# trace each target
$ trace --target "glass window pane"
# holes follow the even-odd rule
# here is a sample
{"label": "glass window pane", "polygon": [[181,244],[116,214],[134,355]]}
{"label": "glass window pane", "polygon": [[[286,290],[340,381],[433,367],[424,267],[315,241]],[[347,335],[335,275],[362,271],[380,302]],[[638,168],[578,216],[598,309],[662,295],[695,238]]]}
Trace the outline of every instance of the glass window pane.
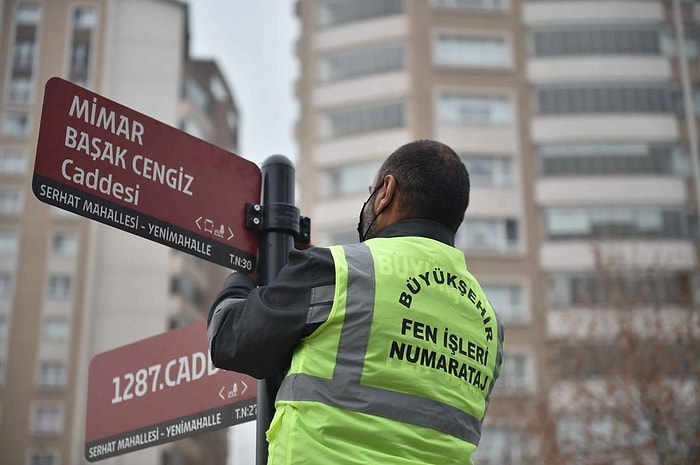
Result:
{"label": "glass window pane", "polygon": [[7,342],[9,334],[9,320],[8,316],[4,315],[0,315],[0,344],[4,345]]}
{"label": "glass window pane", "polygon": [[16,14],[16,23],[19,25],[35,25],[39,23],[41,16],[41,11],[40,7],[38,3],[28,2],[24,2],[19,5]]}
{"label": "glass window pane", "polygon": [[64,342],[68,341],[70,334],[70,322],[67,317],[59,316],[51,316],[45,318],[43,325],[42,332],[43,341],[50,342]]}
{"label": "glass window pane", "polygon": [[29,132],[29,115],[22,113],[7,113],[3,119],[3,126],[2,128],[3,134],[10,136],[26,136]]}
{"label": "glass window pane", "polygon": [[403,12],[404,8],[404,0],[355,0],[351,1],[343,0],[323,0],[320,6],[320,24],[326,27],[387,16],[399,14]]}
{"label": "glass window pane", "polygon": [[506,96],[492,96],[461,94],[441,94],[438,101],[438,122],[448,125],[471,126],[499,126],[511,124],[512,114],[511,102]]}
{"label": "glass window pane", "polygon": [[451,8],[469,10],[509,10],[510,0],[433,0],[433,6],[441,8]]}
{"label": "glass window pane", "polygon": [[71,276],[67,275],[53,275],[49,277],[48,290],[48,297],[54,299],[67,299],[72,297],[73,289],[73,280]]}
{"label": "glass window pane", "polygon": [[65,363],[61,361],[44,361],[40,363],[38,385],[44,387],[64,387],[67,383],[67,372]]}
{"label": "glass window pane", "polygon": [[383,44],[338,52],[322,56],[319,61],[319,80],[324,81],[335,81],[343,79],[353,78],[403,69],[405,65],[405,55],[404,44]]}
{"label": "glass window pane", "polygon": [[329,138],[340,137],[373,131],[403,127],[406,123],[406,110],[404,102],[388,102],[378,104],[366,105],[327,111],[321,115],[320,128],[322,137]]}
{"label": "glass window pane", "polygon": [[0,215],[14,215],[20,213],[22,210],[22,196],[19,191],[7,190],[0,190]]}
{"label": "glass window pane", "polygon": [[501,317],[505,321],[516,321],[524,319],[524,306],[522,300],[522,287],[515,285],[504,285],[484,284],[482,288],[487,298],[495,310]]}
{"label": "glass window pane", "polygon": [[58,433],[62,430],[63,416],[63,412],[61,408],[57,406],[45,405],[47,406],[39,406],[35,408],[32,420],[33,428],[34,432],[44,434],[53,434]]}
{"label": "glass window pane", "polygon": [[12,296],[14,283],[13,277],[10,273],[6,272],[0,272],[0,299],[6,299]]}
{"label": "glass window pane", "polygon": [[95,8],[89,7],[76,7],[73,12],[73,27],[79,29],[91,29],[95,26],[96,22],[96,12]]}
{"label": "glass window pane", "polygon": [[51,243],[51,252],[56,255],[71,257],[76,256],[78,251],[78,245],[79,243],[77,234],[73,233],[57,233],[52,236]]}
{"label": "glass window pane", "polygon": [[506,253],[516,251],[519,245],[518,230],[517,221],[508,219],[483,219],[467,218],[459,229],[455,238],[455,246],[468,252],[489,252]]}
{"label": "glass window pane", "polygon": [[441,66],[486,68],[510,66],[510,50],[509,45],[504,38],[459,36],[449,35],[439,35],[434,43],[434,60],[436,65]]}
{"label": "glass window pane", "polygon": [[0,255],[13,255],[17,254],[19,245],[19,238],[16,232],[10,231],[0,231]]}

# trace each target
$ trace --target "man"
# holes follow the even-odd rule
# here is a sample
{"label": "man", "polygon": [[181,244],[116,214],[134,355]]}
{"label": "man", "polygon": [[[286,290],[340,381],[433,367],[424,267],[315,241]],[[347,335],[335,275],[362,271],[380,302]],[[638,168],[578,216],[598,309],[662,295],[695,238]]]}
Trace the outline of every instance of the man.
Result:
{"label": "man", "polygon": [[275,402],[276,412],[267,434],[270,464],[472,464],[471,455],[477,446],[491,390],[502,366],[503,327],[476,280],[467,269],[464,254],[454,247],[454,237],[469,202],[469,180],[466,168],[451,148],[436,141],[420,140],[401,146],[382,165],[360,214],[358,244],[291,251],[289,261],[272,284],[258,288],[250,277],[235,273],[229,276],[208,317],[211,358],[217,367],[246,373],[258,378],[272,378],[286,373]]}

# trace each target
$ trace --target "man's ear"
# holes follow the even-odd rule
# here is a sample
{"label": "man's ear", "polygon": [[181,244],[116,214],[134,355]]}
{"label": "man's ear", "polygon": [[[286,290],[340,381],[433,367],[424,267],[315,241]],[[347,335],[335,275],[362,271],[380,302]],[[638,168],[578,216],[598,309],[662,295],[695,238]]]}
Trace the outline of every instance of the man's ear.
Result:
{"label": "man's ear", "polygon": [[375,213],[378,214],[382,212],[392,204],[395,199],[397,192],[396,188],[397,186],[395,177],[392,175],[386,175],[383,180],[382,188],[378,192],[374,205]]}

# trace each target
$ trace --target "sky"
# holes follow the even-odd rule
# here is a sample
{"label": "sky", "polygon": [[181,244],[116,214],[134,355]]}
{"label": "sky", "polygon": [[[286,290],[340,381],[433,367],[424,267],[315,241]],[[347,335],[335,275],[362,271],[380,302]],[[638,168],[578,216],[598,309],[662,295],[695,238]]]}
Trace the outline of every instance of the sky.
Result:
{"label": "sky", "polygon": [[[259,164],[272,154],[283,154],[295,162],[297,149],[293,133],[298,111],[294,96],[294,85],[298,75],[298,66],[294,52],[294,45],[299,33],[299,27],[293,10],[294,0],[185,0],[189,5],[190,56],[197,58],[210,58],[217,61],[232,92],[240,113],[239,155]],[[237,465],[253,465],[255,461],[255,421],[229,428],[230,446],[229,463]]]}
{"label": "sky", "polygon": [[[298,155],[293,133],[298,111],[294,96],[294,87],[298,74],[298,65],[293,51],[299,28],[294,12],[294,0],[184,0],[189,6],[190,57],[206,59],[214,59],[219,65],[232,92],[240,114],[239,150],[238,154],[259,164],[272,154],[282,154],[294,161]],[[229,461],[238,465],[253,465],[255,448],[255,422],[250,422],[229,429],[234,447]]]}
{"label": "sky", "polygon": [[190,55],[196,58],[211,58],[217,61],[230,87],[240,113],[239,155],[259,164],[272,154],[282,154],[295,161],[297,152],[293,131],[298,112],[294,96],[294,86],[299,69],[293,49],[298,35],[299,27],[294,11],[295,0],[186,0],[189,6]]}

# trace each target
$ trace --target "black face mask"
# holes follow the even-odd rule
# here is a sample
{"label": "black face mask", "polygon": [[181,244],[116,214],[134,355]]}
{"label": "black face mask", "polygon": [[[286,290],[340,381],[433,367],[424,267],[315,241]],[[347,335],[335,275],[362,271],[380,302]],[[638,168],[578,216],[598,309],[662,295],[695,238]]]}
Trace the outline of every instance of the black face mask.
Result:
{"label": "black face mask", "polygon": [[360,212],[358,221],[357,230],[360,242],[364,242],[375,223],[376,220],[381,212],[374,215],[366,229],[363,228],[364,212],[365,208],[378,191],[381,189],[382,185],[381,183],[379,186],[375,188],[363,205]]}

